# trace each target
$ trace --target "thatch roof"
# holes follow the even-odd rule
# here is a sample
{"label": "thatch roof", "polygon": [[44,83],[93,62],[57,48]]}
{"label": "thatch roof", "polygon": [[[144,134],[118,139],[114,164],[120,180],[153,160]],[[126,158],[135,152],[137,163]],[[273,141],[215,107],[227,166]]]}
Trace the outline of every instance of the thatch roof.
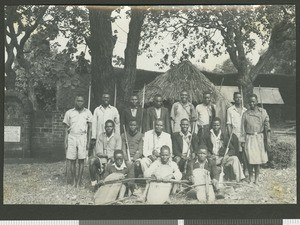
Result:
{"label": "thatch roof", "polygon": [[[197,67],[188,61],[185,61],[173,67],[165,73],[160,75],[156,77],[153,81],[146,85],[145,90],[145,103],[153,102],[153,98],[156,94],[160,94],[163,96],[163,100],[171,102],[174,102],[180,99],[180,92],[184,89],[188,91],[191,101],[199,103],[203,101],[203,92],[207,91],[211,92],[212,97],[214,102],[220,99],[227,101],[215,87]],[[143,93],[143,88],[138,93],[140,99],[142,99]]]}

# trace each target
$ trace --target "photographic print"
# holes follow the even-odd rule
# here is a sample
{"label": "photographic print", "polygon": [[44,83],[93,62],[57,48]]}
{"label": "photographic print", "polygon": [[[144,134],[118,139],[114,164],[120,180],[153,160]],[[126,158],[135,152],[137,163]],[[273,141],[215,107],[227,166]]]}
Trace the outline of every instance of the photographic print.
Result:
{"label": "photographic print", "polygon": [[67,5],[5,5],[5,29],[4,153],[3,204],[68,205],[145,205],[262,204],[297,204],[296,146],[296,5],[145,5],[141,6]]}

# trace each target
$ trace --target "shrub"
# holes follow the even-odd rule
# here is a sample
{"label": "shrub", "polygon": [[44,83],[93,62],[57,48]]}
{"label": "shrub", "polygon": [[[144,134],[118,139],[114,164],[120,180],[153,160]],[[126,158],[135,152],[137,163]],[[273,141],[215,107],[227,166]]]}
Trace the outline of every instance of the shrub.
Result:
{"label": "shrub", "polygon": [[285,141],[282,141],[272,140],[271,145],[271,147],[268,153],[269,161],[267,164],[267,166],[272,168],[281,169],[286,168],[290,166],[292,160],[293,152],[295,149],[293,145]]}

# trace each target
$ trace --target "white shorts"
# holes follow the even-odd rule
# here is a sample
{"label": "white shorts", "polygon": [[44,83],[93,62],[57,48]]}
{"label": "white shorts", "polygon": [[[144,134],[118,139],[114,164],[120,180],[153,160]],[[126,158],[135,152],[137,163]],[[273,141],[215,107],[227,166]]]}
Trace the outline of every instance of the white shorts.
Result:
{"label": "white shorts", "polygon": [[69,134],[68,137],[68,146],[66,156],[66,158],[70,160],[81,159],[85,159],[87,155],[86,148],[87,139],[87,135],[85,134],[79,135],[75,135]]}

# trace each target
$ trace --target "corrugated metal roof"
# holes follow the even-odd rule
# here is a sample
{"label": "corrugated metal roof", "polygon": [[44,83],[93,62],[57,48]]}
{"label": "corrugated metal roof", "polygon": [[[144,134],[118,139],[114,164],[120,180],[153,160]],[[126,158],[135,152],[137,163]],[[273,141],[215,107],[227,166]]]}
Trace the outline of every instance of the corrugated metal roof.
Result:
{"label": "corrugated metal roof", "polygon": [[[254,92],[258,97],[258,103],[261,103],[261,98],[263,104],[284,104],[284,102],[281,96],[280,92],[278,88],[270,87],[261,87],[259,92],[259,87],[254,87],[253,93]],[[233,93],[239,91],[237,86],[225,86],[219,87],[221,86],[216,86],[217,89],[221,91],[222,95],[227,99],[232,102],[233,100]]]}

